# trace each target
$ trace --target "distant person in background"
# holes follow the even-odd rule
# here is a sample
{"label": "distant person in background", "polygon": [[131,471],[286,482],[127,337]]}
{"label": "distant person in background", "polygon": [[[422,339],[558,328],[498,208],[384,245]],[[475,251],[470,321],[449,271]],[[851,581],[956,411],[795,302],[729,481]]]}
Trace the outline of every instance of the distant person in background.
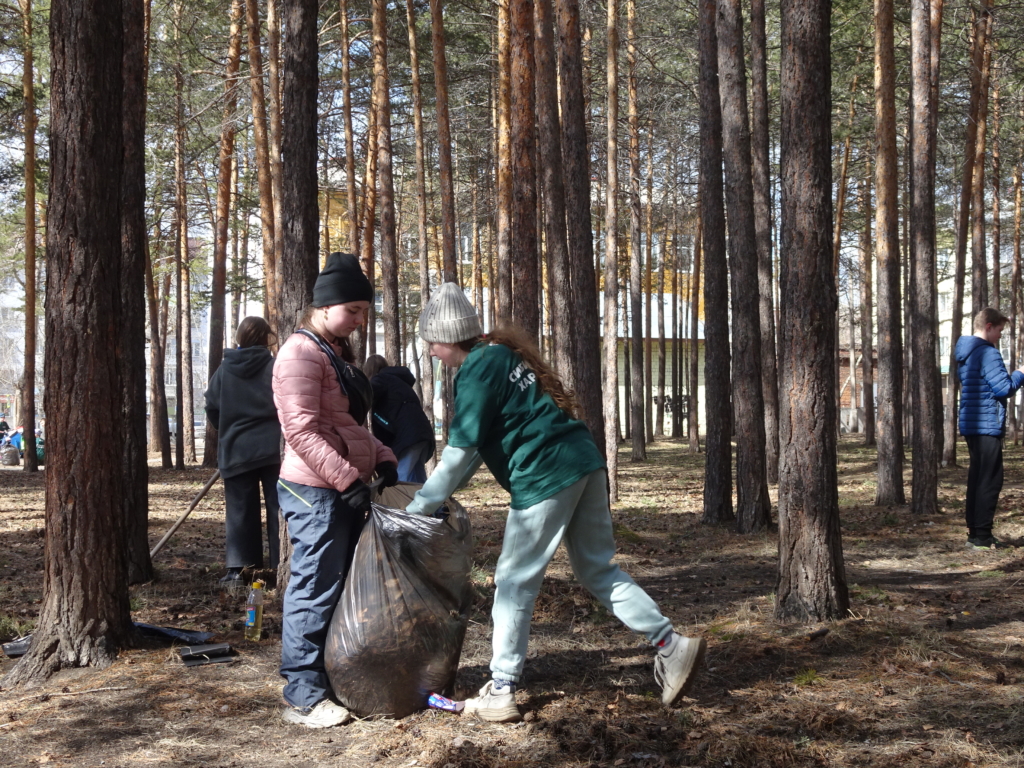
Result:
{"label": "distant person in background", "polygon": [[229,586],[243,582],[242,570],[247,567],[263,568],[264,564],[261,527],[260,489],[261,485],[267,513],[266,524],[270,568],[277,568],[279,557],[279,505],[276,485],[281,463],[280,449],[281,431],[273,396],[272,380],[274,359],[268,347],[274,334],[266,321],[260,317],[247,317],[239,324],[235,337],[237,348],[225,350],[223,361],[213,375],[205,395],[207,417],[218,431],[218,464],[225,488],[226,522],[226,559],[227,573],[219,582]]}
{"label": "distant person in background", "polygon": [[992,533],[995,512],[1003,483],[1003,443],[1008,400],[1024,383],[1024,366],[1010,374],[1007,370],[998,346],[1004,326],[1011,320],[996,309],[988,306],[976,315],[973,322],[974,335],[959,337],[955,350],[961,389],[959,417],[959,430],[967,443],[970,459],[967,481],[965,513],[968,536],[966,548],[976,550],[989,550],[998,548],[1000,544]]}
{"label": "distant person in background", "polygon": [[370,380],[373,391],[373,408],[371,425],[374,436],[393,451],[398,461],[398,477],[401,482],[423,483],[427,479],[425,463],[435,454],[435,433],[413,388],[416,379],[406,366],[388,366],[386,359],[378,354],[368,357],[363,366],[364,373]]}
{"label": "distant person in background", "polygon": [[0,414],[0,432],[6,432],[10,430],[10,426],[6,420],[6,414]]}

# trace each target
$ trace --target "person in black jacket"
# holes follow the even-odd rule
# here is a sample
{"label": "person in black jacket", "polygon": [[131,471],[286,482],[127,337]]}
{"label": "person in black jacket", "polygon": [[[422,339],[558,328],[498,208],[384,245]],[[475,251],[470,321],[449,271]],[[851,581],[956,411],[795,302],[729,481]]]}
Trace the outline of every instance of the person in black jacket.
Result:
{"label": "person in black jacket", "polygon": [[237,349],[226,349],[222,363],[212,376],[206,394],[206,414],[218,431],[218,464],[225,488],[226,522],[226,565],[229,572],[220,580],[225,586],[243,582],[242,570],[247,567],[262,568],[264,564],[261,529],[260,486],[262,485],[267,514],[266,524],[270,568],[277,568],[279,555],[279,533],[277,484],[281,461],[280,454],[281,431],[272,391],[273,356],[268,348],[273,331],[262,317],[247,317],[239,324],[236,334]]}
{"label": "person in black jacket", "polygon": [[398,477],[401,482],[422,483],[426,481],[426,461],[435,455],[435,438],[434,431],[413,388],[416,379],[406,366],[388,366],[386,359],[378,354],[368,357],[363,366],[364,373],[370,380],[373,391],[373,411],[371,423],[373,435],[393,451],[398,460]]}

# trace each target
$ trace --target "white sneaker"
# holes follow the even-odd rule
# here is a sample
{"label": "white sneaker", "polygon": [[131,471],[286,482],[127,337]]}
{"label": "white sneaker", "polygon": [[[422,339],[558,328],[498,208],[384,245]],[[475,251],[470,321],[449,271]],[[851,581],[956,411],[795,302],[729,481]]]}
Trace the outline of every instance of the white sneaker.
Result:
{"label": "white sneaker", "polygon": [[289,706],[282,713],[282,719],[286,722],[312,728],[323,728],[336,726],[348,722],[351,718],[350,712],[345,708],[327,699],[323,699],[306,712],[298,708]]}
{"label": "white sneaker", "polygon": [[667,655],[658,653],[655,659],[654,672],[656,680],[663,688],[662,700],[664,705],[673,707],[691,687],[697,676],[697,670],[703,660],[706,650],[706,641],[701,638],[688,638],[676,634],[671,653]]}
{"label": "white sneaker", "polygon": [[497,692],[494,689],[493,679],[481,688],[477,696],[466,700],[463,713],[490,722],[519,722],[522,718],[515,701],[514,688],[510,686]]}

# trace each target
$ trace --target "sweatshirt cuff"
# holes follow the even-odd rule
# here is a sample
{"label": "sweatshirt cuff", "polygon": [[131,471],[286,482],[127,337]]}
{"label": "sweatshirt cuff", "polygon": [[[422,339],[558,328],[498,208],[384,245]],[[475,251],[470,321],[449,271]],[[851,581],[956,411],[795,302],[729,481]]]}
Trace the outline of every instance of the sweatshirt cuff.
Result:
{"label": "sweatshirt cuff", "polygon": [[445,502],[453,492],[467,483],[480,465],[482,460],[477,448],[461,448],[446,446],[442,452],[440,460],[434,471],[406,508],[407,514],[430,515]]}

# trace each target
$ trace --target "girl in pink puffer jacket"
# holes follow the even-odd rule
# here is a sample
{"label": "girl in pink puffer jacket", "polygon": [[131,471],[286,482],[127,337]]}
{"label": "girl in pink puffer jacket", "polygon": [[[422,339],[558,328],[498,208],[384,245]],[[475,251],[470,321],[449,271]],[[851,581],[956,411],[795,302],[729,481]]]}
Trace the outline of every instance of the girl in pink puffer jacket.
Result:
{"label": "girl in pink puffer jacket", "polygon": [[318,728],[342,724],[350,718],[348,711],[334,701],[323,661],[327,633],[350,566],[355,545],[371,503],[368,482],[376,471],[385,487],[398,481],[396,457],[363,426],[370,404],[370,386],[360,371],[354,368],[347,337],[361,324],[374,292],[353,254],[332,253],[314,285],[313,300],[297,330],[280,348],[274,368],[272,387],[286,445],[278,486],[280,506],[293,548],[290,580],[283,601],[281,674],[287,681],[282,694],[288,705],[282,715],[287,722]]}

